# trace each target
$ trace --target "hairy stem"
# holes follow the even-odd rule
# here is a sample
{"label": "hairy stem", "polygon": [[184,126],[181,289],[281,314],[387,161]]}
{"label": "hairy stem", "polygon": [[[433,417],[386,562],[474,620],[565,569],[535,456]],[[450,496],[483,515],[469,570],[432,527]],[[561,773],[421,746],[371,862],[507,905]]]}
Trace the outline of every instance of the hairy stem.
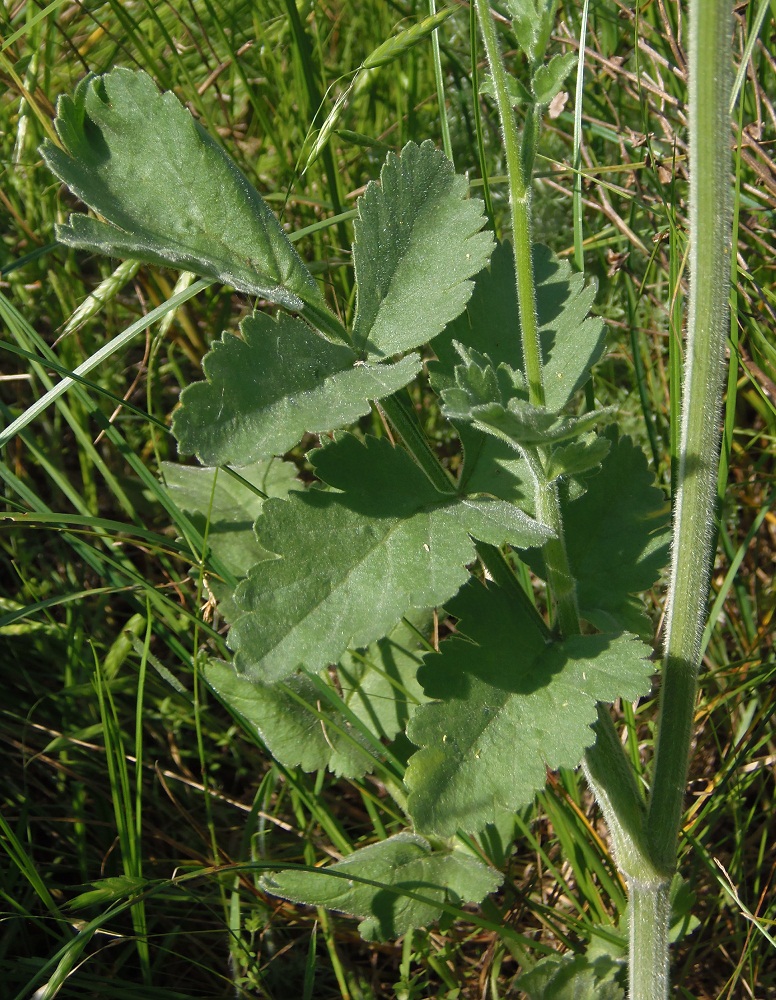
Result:
{"label": "hairy stem", "polygon": [[[532,256],[530,171],[526,175],[523,151],[514,111],[509,96],[506,70],[501,55],[489,3],[485,0],[476,0],[476,8],[482,36],[493,80],[497,106],[503,134],[508,177],[516,273],[516,287],[520,317],[523,353],[530,403],[543,407],[545,399],[543,382],[541,349],[538,326]],[[535,134],[531,135],[531,147],[535,144]],[[537,132],[539,125],[532,120]]]}
{"label": "hairy stem", "polygon": [[729,121],[732,15],[730,0],[692,0],[689,12],[689,57],[690,192],[689,213],[690,275],[689,309],[682,406],[677,496],[675,505],[673,551],[655,769],[649,812],[649,829],[657,860],[667,867],[674,864],[687,775],[701,641],[706,614],[713,541],[719,455],[719,418],[724,377],[731,261],[731,224]]}
{"label": "hairy stem", "polygon": [[719,462],[719,420],[724,372],[724,351],[727,332],[731,260],[731,222],[729,132],[731,9],[730,0],[692,0],[689,11],[690,243],[690,299],[685,360],[672,564],[655,769],[646,825],[650,851],[659,877],[631,880],[630,1000],[665,1000],[669,995],[669,968],[670,880],[676,864],[678,835],[686,785],[702,635],[708,595]]}

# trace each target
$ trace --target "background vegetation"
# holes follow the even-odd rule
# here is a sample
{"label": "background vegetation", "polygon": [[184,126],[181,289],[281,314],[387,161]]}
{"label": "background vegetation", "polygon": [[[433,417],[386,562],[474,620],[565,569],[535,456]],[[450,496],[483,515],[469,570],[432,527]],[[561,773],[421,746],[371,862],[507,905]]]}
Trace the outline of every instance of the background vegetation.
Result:
{"label": "background vegetation", "polygon": [[[0,784],[1,901],[0,974],[7,995],[81,997],[503,997],[523,962],[554,949],[617,948],[626,899],[583,782],[573,773],[551,775],[546,794],[517,820],[524,836],[501,862],[507,882],[481,915],[524,936],[524,945],[461,918],[389,946],[365,947],[352,922],[264,897],[246,861],[312,862],[340,855],[398,828],[378,783],[285,772],[244,735],[197,679],[197,650],[224,647],[222,631],[160,480],[160,462],[177,458],[167,426],[180,389],[195,378],[208,343],[252,308],[241,296],[212,285],[114,355],[10,442],[0,464],[6,517],[0,522],[3,775]],[[145,68],[163,89],[173,89],[226,148],[294,233],[304,259],[326,261],[321,278],[348,302],[349,209],[390,148],[443,135],[429,39],[390,64],[359,75],[328,146],[303,174],[315,133],[363,60],[397,30],[429,12],[419,1],[225,0],[17,3],[0,11],[0,315],[3,355],[0,408],[7,424],[58,379],[172,294],[177,275],[75,254],[53,244],[53,225],[74,205],[42,164],[36,149],[51,130],[55,101],[84,75],[120,65]],[[776,104],[776,17],[766,2],[738,4],[734,50],[740,85],[730,133],[735,152],[738,247],[725,426],[719,542],[683,844],[693,915],[675,949],[676,979],[682,997],[776,997],[773,738],[776,382],[774,247]],[[543,133],[536,193],[536,237],[574,258],[600,284],[596,307],[609,323],[609,354],[595,374],[594,392],[605,403],[617,403],[669,492],[684,291],[685,89],[681,5],[669,0],[636,5],[616,2],[591,4],[583,92],[569,97]],[[499,138],[492,107],[473,96],[469,9],[462,1],[439,33],[448,121],[456,167],[489,196],[497,228],[505,206]],[[654,703],[621,707],[633,755],[650,759]],[[580,6],[561,0],[555,37],[556,50],[577,50]],[[446,450],[445,428],[419,387],[416,400],[441,451]],[[582,106],[580,143],[574,141],[574,108]],[[662,593],[653,603],[658,628]]]}

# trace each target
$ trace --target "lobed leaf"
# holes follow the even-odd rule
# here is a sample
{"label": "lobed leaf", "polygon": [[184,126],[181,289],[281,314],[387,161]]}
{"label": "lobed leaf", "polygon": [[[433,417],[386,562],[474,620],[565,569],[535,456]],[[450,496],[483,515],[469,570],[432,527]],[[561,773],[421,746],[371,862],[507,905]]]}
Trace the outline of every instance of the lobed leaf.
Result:
{"label": "lobed leaf", "polygon": [[[252,527],[261,510],[263,499],[243,483],[218,468],[189,466],[163,461],[162,468],[167,489],[178,506],[192,516],[193,523],[207,538],[211,550],[237,578],[245,576],[250,568],[259,561],[274,557],[259,545]],[[297,468],[291,463],[274,458],[236,469],[241,478],[268,496],[286,497],[291,490],[303,488],[297,478]]]}
{"label": "lobed leaf", "polygon": [[360,362],[351,348],[326,341],[301,320],[281,313],[276,320],[263,313],[256,313],[241,323],[242,339],[225,332],[202,361],[207,381],[192,384],[182,391],[180,407],[173,416],[173,429],[183,454],[195,453],[203,463],[217,465],[242,465],[285,452],[297,444],[305,432],[321,432],[351,424],[370,411],[370,401],[390,395],[410,382],[420,371],[420,359],[415,353],[393,363]]}
{"label": "lobed leaf", "polygon": [[353,713],[378,738],[391,741],[406,728],[408,720],[418,706],[427,700],[416,675],[422,661],[422,653],[428,646],[421,638],[430,636],[433,622],[433,612],[423,610],[404,619],[387,635],[363,649],[346,652],[337,667],[338,680],[344,702]]}
{"label": "lobed leaf", "polygon": [[492,583],[488,588],[473,580],[447,608],[459,620],[459,637],[446,641],[440,654],[429,656],[419,675],[427,696],[437,700],[420,707],[409,722],[408,737],[422,749],[411,757],[404,780],[409,790],[408,806],[418,831],[451,837],[459,828],[473,833],[530,801],[545,782],[546,768],[575,767],[592,741],[597,702],[624,697],[632,700],[649,691],[649,648],[628,634],[574,636],[562,641],[548,641],[543,627],[527,608]]}
{"label": "lobed leaf", "polygon": [[451,420],[464,423],[471,423],[488,433],[492,433],[516,447],[546,445],[578,437],[600,421],[610,419],[615,411],[611,407],[575,416],[564,416],[546,408],[532,405],[526,399],[525,385],[522,375],[503,363],[496,370],[488,357],[456,343],[456,348],[464,362],[454,369],[455,382],[442,389],[438,384],[443,402],[443,413]]}
{"label": "lobed leaf", "polygon": [[68,224],[57,228],[57,239],[66,244],[113,256],[184,269],[299,311],[307,301],[322,307],[324,301],[315,281],[288,240],[272,212],[240,170],[170,92],[161,93],[146,73],[117,67],[103,76],[87,76],[77,87],[72,98],[61,96],[54,125],[63,148],[47,140],[41,150],[48,167],[87,205],[105,221],[72,214]]}
{"label": "lobed leaf", "polygon": [[598,468],[610,449],[611,439],[590,433],[584,435],[570,444],[558,446],[551,453],[546,471],[549,482],[562,477],[578,476]]}
{"label": "lobed leaf", "polygon": [[409,142],[398,157],[390,153],[381,172],[380,186],[371,181],[358,203],[358,218],[354,224],[353,258],[357,283],[357,304],[353,335],[354,345],[372,357],[381,358],[422,345],[440,333],[464,308],[474,288],[470,280],[488,261],[494,244],[491,234],[482,230],[485,222],[482,201],[467,198],[468,186],[465,178],[455,173],[451,162],[428,141],[419,146]]}
{"label": "lobed leaf", "polygon": [[[598,318],[588,316],[596,291],[594,284],[584,285],[584,276],[573,271],[568,261],[557,258],[547,247],[537,244],[534,248],[534,267],[537,295],[537,311],[542,349],[546,408],[555,412],[561,410],[588,379],[592,367],[602,354],[604,347],[604,325]],[[516,371],[522,371],[524,367],[520,338],[519,315],[516,298],[514,261],[511,246],[501,242],[492,255],[490,266],[478,275],[474,291],[465,312],[451,323],[443,338],[437,338],[433,345],[440,363],[439,367],[451,377],[459,360],[454,341],[487,356],[495,369],[503,364]]]}
{"label": "lobed leaf", "polygon": [[363,848],[341,861],[314,872],[287,870],[262,878],[260,887],[268,892],[294,902],[326,907],[360,917],[359,933],[367,941],[382,941],[394,939],[417,927],[425,927],[442,917],[444,904],[477,903],[500,886],[502,876],[470,855],[448,850],[434,850],[424,838],[410,833],[399,833],[383,841]]}
{"label": "lobed leaf", "polygon": [[363,445],[350,435],[341,435],[334,443],[310,455],[319,477],[344,493],[313,491],[293,496],[286,502],[267,500],[256,528],[260,543],[283,558],[257,565],[236,591],[236,601],[246,613],[234,623],[229,637],[239,671],[268,682],[284,678],[302,666],[314,672],[337,660],[348,647],[362,647],[386,634],[408,610],[439,606],[455,594],[468,577],[466,565],[476,557],[470,534],[492,544],[541,545],[551,533],[512,505],[490,498],[439,494],[407,453],[373,437]]}
{"label": "lobed leaf", "polygon": [[507,8],[512,21],[512,26],[521,49],[528,57],[530,64],[535,65],[541,61],[545,53],[555,16],[556,6],[555,0],[507,0]]}
{"label": "lobed leaf", "polygon": [[628,436],[620,437],[613,426],[605,433],[612,445],[598,472],[583,478],[586,491],[579,499],[563,502],[563,517],[570,567],[577,581],[577,594],[581,616],[602,630],[625,629],[641,635],[651,635],[652,626],[638,595],[653,586],[668,561],[670,542],[670,509],[663,492],[657,487],[645,455]]}
{"label": "lobed leaf", "polygon": [[[421,636],[431,634],[432,613],[425,611],[413,616],[413,622],[403,620],[385,637],[363,649],[347,651],[337,667],[337,691],[332,685],[328,671],[324,671],[319,683],[305,673],[295,674],[278,683],[268,684],[239,675],[231,665],[213,659],[205,668],[206,679],[221,700],[255,732],[275,758],[288,768],[299,767],[306,771],[327,769],[353,779],[371,771],[382,754],[382,741],[391,742],[404,728],[415,708],[426,700],[416,675],[422,660],[420,651],[428,646]],[[327,685],[329,697],[322,697],[321,682]]]}
{"label": "lobed leaf", "polygon": [[577,63],[579,58],[577,52],[569,52],[564,54],[556,54],[546,63],[536,68],[532,81],[532,87],[536,101],[541,104],[549,105],[553,99],[560,91],[568,75]]}

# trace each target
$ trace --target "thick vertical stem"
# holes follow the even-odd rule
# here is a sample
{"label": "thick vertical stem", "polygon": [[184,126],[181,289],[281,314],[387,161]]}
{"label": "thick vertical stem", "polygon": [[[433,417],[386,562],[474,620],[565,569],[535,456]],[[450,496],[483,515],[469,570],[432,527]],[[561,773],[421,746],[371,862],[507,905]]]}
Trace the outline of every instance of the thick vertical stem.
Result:
{"label": "thick vertical stem", "polygon": [[631,913],[629,950],[630,970],[630,1000],[662,1000],[669,996],[669,931],[671,910],[670,895],[670,879],[644,883],[629,878],[628,883]]}
{"label": "thick vertical stem", "polygon": [[648,822],[655,859],[665,868],[674,864],[687,775],[701,639],[705,620],[712,552],[719,457],[719,420],[725,366],[724,353],[727,333],[731,262],[731,205],[729,119],[732,19],[731,0],[692,0],[689,11],[689,67],[690,191],[689,214],[690,273],[689,309],[683,392],[677,495],[675,507],[673,551],[656,759]]}

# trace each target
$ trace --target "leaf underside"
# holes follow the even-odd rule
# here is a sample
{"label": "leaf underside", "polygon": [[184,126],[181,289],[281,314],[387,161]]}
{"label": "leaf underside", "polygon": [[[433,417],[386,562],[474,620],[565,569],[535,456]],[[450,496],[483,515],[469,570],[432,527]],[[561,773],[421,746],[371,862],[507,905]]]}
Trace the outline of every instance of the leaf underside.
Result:
{"label": "leaf underside", "polygon": [[[359,927],[360,934],[366,941],[383,941],[397,938],[413,928],[429,926],[443,914],[440,904],[478,903],[500,885],[503,876],[470,856],[456,851],[435,851],[420,835],[401,833],[380,842],[361,849],[343,860],[315,872],[285,870],[262,879],[262,889],[291,901],[326,907],[362,918]],[[358,877],[378,884],[374,885],[356,881]],[[411,893],[423,898],[416,899],[404,893]]]}
{"label": "leaf underside", "polygon": [[57,227],[60,242],[105,254],[183,269],[294,309],[302,309],[303,301],[324,304],[317,284],[286,237],[270,209],[242,173],[171,92],[160,93],[147,73],[118,68],[100,77],[88,76],[78,85],[72,99],[66,96],[59,98],[55,127],[64,149],[47,140],[41,149],[47,165],[82,201],[106,220],[101,221],[82,215],[71,215],[68,225]]}
{"label": "leaf underside", "polygon": [[410,759],[404,782],[410,790],[409,809],[418,831],[450,837],[460,828],[473,833],[529,802],[545,784],[546,768],[575,767],[593,741],[597,701],[610,702],[621,696],[633,700],[649,691],[649,648],[630,635],[578,635],[562,641],[547,641],[543,630],[523,605],[492,583],[487,587],[473,580],[446,609],[460,620],[459,631],[464,637],[446,641],[439,654],[428,657],[419,677],[427,696],[435,700],[419,708],[409,722],[408,737],[422,749]]}

